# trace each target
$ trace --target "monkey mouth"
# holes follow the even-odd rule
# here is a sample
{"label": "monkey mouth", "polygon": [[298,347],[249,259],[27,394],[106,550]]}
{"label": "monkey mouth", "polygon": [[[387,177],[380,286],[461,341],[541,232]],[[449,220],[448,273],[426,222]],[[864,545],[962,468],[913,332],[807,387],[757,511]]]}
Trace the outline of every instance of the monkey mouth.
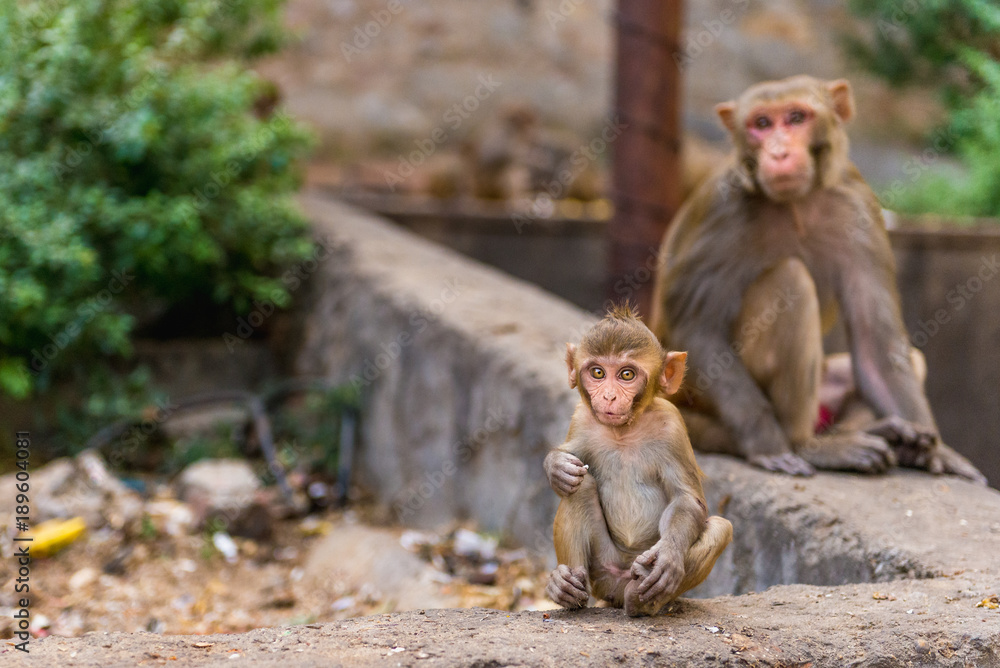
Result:
{"label": "monkey mouth", "polygon": [[603,423],[618,426],[627,421],[628,413],[617,413],[606,411],[602,411]]}
{"label": "monkey mouth", "polygon": [[799,176],[788,174],[773,177],[767,185],[765,189],[769,197],[776,201],[786,201],[803,196],[809,192],[810,181]]}

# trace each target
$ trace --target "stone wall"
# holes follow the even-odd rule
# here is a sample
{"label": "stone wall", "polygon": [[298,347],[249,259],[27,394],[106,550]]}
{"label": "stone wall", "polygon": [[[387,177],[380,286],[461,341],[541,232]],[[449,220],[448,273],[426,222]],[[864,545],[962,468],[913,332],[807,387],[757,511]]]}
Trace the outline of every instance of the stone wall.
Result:
{"label": "stone wall", "polygon": [[[537,108],[546,127],[567,132],[576,146],[589,142],[605,124],[612,107],[615,40],[612,0],[437,0],[427,3],[410,0],[288,0],[288,23],[301,40],[259,66],[260,73],[279,84],[290,112],[314,125],[322,136],[318,157],[346,165],[413,151],[415,141],[428,139],[437,127],[444,131],[442,146],[446,151],[493,119],[504,103],[527,102]],[[820,0],[701,0],[686,3],[685,28],[678,56],[684,70],[684,120],[687,130],[709,140],[725,140],[712,107],[758,81],[805,73],[827,78],[850,77],[858,97],[859,118],[851,127],[856,162],[867,177],[884,184],[901,177],[904,154],[892,146],[917,139],[939,118],[933,90],[896,91],[851,67],[840,50],[840,35],[856,28],[843,3]],[[473,101],[483,75],[499,83],[495,89]]]}

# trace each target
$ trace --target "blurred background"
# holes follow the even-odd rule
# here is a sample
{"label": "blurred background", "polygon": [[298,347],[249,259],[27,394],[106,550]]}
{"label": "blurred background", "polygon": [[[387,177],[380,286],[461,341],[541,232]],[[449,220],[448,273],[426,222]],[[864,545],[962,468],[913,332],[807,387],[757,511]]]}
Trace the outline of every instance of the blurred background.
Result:
{"label": "blurred background", "polygon": [[[333,618],[420,604],[441,594],[431,584],[448,580],[448,605],[543,606],[539,563],[462,521],[433,534],[400,533],[393,516],[352,482],[350,449],[366,410],[358,388],[300,377],[294,367],[313,271],[333,251],[314,237],[295,197],[303,189],[368,209],[411,231],[551,291],[587,311],[600,312],[609,297],[644,298],[647,287],[620,284],[646,260],[680,201],[726,156],[729,146],[712,108],[759,81],[803,73],[851,80],[859,113],[848,129],[854,161],[889,211],[908,330],[929,361],[928,391],[945,438],[1000,485],[994,434],[1000,429],[1000,281],[993,281],[1000,240],[1000,10],[985,0],[946,3],[783,0],[659,3],[565,0],[34,0],[0,3],[0,388],[0,446],[6,491],[17,462],[14,432],[30,431],[36,520],[53,520],[46,535],[54,557],[38,567],[45,577],[33,633],[76,634],[92,630],[213,631]],[[317,588],[324,564],[384,550],[398,556],[399,580],[428,586],[408,594],[379,591],[365,572]],[[376,526],[344,544],[319,546],[333,527]]]}

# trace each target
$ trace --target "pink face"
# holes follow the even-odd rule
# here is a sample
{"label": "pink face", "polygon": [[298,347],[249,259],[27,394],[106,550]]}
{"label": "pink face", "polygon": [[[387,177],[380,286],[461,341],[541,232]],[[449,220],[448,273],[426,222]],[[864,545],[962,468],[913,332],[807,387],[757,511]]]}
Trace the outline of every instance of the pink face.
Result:
{"label": "pink face", "polygon": [[812,189],[815,172],[815,166],[810,149],[815,113],[809,106],[799,102],[757,106],[746,116],[746,130],[748,142],[758,157],[758,180],[766,195],[774,201],[785,202],[805,195]]}
{"label": "pink face", "polygon": [[637,365],[625,358],[600,357],[588,360],[581,366],[580,381],[590,398],[595,417],[603,424],[610,426],[621,426],[627,423],[631,416],[634,398],[645,388],[647,380],[645,372]]}

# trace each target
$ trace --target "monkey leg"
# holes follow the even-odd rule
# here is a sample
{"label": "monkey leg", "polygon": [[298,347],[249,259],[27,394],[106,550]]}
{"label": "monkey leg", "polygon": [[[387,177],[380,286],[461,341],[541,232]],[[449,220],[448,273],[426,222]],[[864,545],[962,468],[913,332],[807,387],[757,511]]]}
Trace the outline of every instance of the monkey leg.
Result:
{"label": "monkey leg", "polygon": [[818,390],[823,358],[820,307],[815,284],[806,266],[798,258],[787,258],[763,273],[745,292],[740,313],[733,328],[734,347],[748,371],[771,401],[775,415],[794,451],[750,459],[753,463],[769,470],[799,475],[812,473],[814,468],[797,453],[798,445],[812,437],[818,408]]}
{"label": "monkey leg", "polygon": [[801,260],[791,257],[775,265],[750,286],[744,296],[743,306],[734,331],[744,365],[771,400],[777,418],[793,445],[803,442],[812,436],[819,405],[818,393],[823,361],[822,337],[819,300],[812,277]]}
{"label": "monkey leg", "polygon": [[[707,520],[705,528],[702,534],[689,550],[684,561],[684,577],[675,589],[652,601],[640,602],[637,591],[641,578],[629,582],[625,590],[625,612],[630,616],[645,616],[658,614],[664,606],[700,584],[707,578],[719,557],[732,540],[733,533],[731,523],[723,517],[711,516]],[[647,575],[644,568],[641,576]]]}
{"label": "monkey leg", "polygon": [[678,407],[682,415],[692,443],[699,452],[727,454],[741,456],[738,445],[727,428],[718,421],[717,417],[708,412],[685,406],[679,405]]}
{"label": "monkey leg", "polygon": [[586,607],[591,589],[595,597],[606,600],[620,607],[629,572],[623,556],[611,539],[601,505],[596,481],[592,475],[586,474],[577,491],[561,500],[554,523],[554,538],[558,567],[551,573],[546,592],[553,601],[566,608]]}
{"label": "monkey leg", "polygon": [[[877,436],[857,430],[843,430],[817,436],[815,432],[824,362],[821,310],[815,284],[807,268],[801,260],[790,258],[779,263],[763,274],[747,291],[735,331],[742,359],[748,370],[770,399],[776,416],[796,454],[815,468],[880,472],[895,464],[894,455],[886,442]],[[776,470],[783,470],[779,462]]]}

